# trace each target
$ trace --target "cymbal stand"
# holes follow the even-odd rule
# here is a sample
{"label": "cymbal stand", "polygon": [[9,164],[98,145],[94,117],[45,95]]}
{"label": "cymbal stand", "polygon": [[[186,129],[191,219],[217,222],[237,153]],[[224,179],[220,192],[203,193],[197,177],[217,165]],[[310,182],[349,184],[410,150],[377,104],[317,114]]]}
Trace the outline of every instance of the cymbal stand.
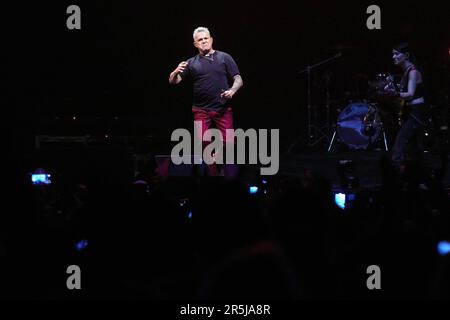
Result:
{"label": "cymbal stand", "polygon": [[[307,136],[307,145],[311,147],[315,145],[325,138],[329,138],[327,134],[318,126],[317,119],[317,113],[316,109],[313,109],[311,102],[311,71],[316,68],[320,66],[330,62],[342,56],[341,52],[334,55],[334,56],[319,62],[313,65],[309,65],[298,73],[300,75],[306,73],[307,75]],[[329,96],[328,83],[327,85],[327,113],[326,126],[329,127]],[[299,141],[294,141],[290,146],[287,153],[290,153]]]}

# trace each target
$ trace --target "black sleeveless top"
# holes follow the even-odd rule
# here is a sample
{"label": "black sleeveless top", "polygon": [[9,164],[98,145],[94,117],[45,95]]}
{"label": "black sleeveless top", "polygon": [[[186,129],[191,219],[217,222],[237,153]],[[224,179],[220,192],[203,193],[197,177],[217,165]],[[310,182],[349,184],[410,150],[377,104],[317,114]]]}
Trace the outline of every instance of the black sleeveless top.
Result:
{"label": "black sleeveless top", "polygon": [[[426,107],[425,103],[420,103],[418,104],[410,105],[409,115],[421,124],[423,125],[426,123],[428,116],[428,110]],[[415,66],[411,65],[404,73],[401,80],[400,87],[400,92],[407,92],[408,83],[409,75],[412,70],[417,70]],[[424,98],[425,91],[423,82],[416,84],[415,93],[411,101],[420,98]]]}
{"label": "black sleeveless top", "polygon": [[[415,66],[411,65],[404,73],[401,80],[400,87],[400,91],[403,92],[407,92],[408,89],[408,85],[409,75],[412,70],[417,70]],[[423,82],[419,83],[417,83],[415,93],[412,99],[410,100],[414,100],[419,98],[423,98],[425,92]]]}

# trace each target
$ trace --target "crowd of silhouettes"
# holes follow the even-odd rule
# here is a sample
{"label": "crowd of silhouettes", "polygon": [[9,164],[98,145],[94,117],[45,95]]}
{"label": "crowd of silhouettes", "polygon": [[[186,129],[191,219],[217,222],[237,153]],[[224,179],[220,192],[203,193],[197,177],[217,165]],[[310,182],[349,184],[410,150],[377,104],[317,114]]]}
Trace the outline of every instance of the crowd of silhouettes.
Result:
{"label": "crowd of silhouettes", "polygon": [[[128,183],[85,182],[81,181],[38,186],[26,182],[13,186],[20,197],[9,212],[3,212],[0,237],[1,273],[1,294],[2,298],[63,299],[103,299],[108,298],[168,300],[177,299],[202,300],[268,300],[449,298],[450,272],[449,255],[438,255],[437,246],[440,241],[450,240],[449,195],[442,182],[445,164],[434,170],[426,169],[418,163],[405,163],[400,173],[385,158],[381,159],[382,185],[376,188],[351,190],[356,196],[350,208],[342,209],[335,204],[331,182],[317,172],[306,170],[301,177],[279,176],[267,177],[263,184],[259,175],[243,174],[234,179],[219,177],[155,177],[155,165],[137,175]],[[66,286],[68,265],[79,265],[82,271],[82,290],[68,290]],[[378,265],[381,271],[381,290],[368,290],[366,282],[369,265]],[[258,185],[258,192],[249,192],[249,185]]]}

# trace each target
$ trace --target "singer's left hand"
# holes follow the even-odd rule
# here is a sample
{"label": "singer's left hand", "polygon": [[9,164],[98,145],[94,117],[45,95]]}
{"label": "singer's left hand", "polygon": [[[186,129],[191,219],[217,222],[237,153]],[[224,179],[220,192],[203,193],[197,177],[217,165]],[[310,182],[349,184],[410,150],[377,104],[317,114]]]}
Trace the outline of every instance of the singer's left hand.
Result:
{"label": "singer's left hand", "polygon": [[229,89],[230,90],[223,91],[220,96],[221,98],[232,99],[232,98],[235,93],[233,90]]}

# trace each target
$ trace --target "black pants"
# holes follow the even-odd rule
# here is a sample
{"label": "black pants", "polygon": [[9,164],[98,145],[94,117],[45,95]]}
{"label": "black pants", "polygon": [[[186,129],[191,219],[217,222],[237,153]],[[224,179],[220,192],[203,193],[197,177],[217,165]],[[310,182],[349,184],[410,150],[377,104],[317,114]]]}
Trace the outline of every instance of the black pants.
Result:
{"label": "black pants", "polygon": [[402,163],[409,160],[420,160],[423,151],[423,147],[422,143],[423,139],[423,134],[425,127],[425,121],[416,117],[409,115],[405,120],[402,125],[396,137],[392,153],[392,160],[397,167]]}

